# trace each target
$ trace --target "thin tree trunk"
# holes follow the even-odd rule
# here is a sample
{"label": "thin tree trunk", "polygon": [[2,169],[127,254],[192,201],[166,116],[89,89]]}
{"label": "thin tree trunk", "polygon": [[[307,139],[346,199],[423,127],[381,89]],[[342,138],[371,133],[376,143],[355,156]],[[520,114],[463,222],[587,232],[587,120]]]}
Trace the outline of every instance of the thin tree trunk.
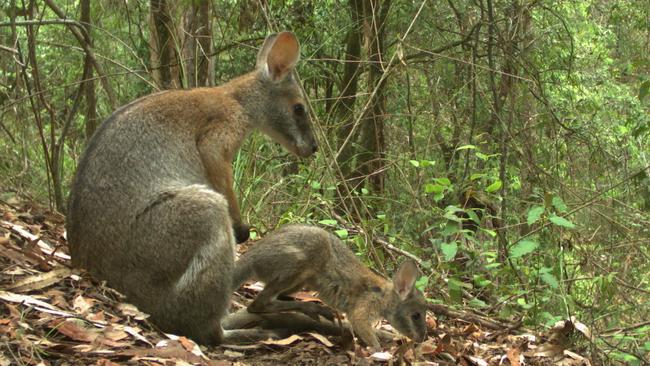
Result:
{"label": "thin tree trunk", "polygon": [[210,86],[214,85],[214,67],[213,56],[207,56],[212,54],[212,41],[211,2],[207,0],[201,0],[197,1],[193,1],[188,7],[184,14],[183,25],[184,38],[183,53],[184,76],[188,87]]}
{"label": "thin tree trunk", "polygon": [[[348,136],[353,130],[353,116],[354,106],[357,98],[358,84],[359,76],[361,72],[361,60],[362,26],[363,0],[348,0],[352,25],[349,30],[346,37],[346,44],[345,61],[342,80],[339,89],[339,96],[332,107],[334,120],[341,121],[342,125],[338,130],[337,136],[340,143],[346,140]],[[349,201],[353,196],[350,191],[348,183],[346,179],[349,175],[352,169],[352,165],[354,154],[354,144],[348,143],[337,157],[337,165],[340,169],[340,178],[341,182],[337,185],[338,197],[342,199],[341,205],[345,206],[353,203]]]}
{"label": "thin tree trunk", "polygon": [[176,54],[174,44],[174,28],[169,7],[166,0],[150,0],[150,16],[149,20],[150,30],[150,59],[153,79],[156,84],[163,89],[178,88],[180,85],[178,79]]}
{"label": "thin tree trunk", "polygon": [[366,28],[366,42],[368,46],[368,57],[370,64],[368,78],[368,89],[370,94],[376,89],[374,98],[362,119],[359,144],[360,152],[357,157],[356,168],[351,178],[356,182],[355,186],[363,186],[365,177],[376,194],[383,192],[385,172],[385,146],[384,123],[386,112],[386,97],[385,88],[387,83],[385,77],[382,81],[383,71],[383,64],[385,57],[385,36],[387,15],[391,4],[390,0],[367,0],[364,4],[366,20],[370,22]]}
{"label": "thin tree trunk", "polygon": [[[85,133],[87,141],[92,136],[97,127],[97,122],[95,84],[93,78],[93,69],[92,60],[88,54],[86,54],[85,59],[83,77],[84,82],[83,83],[84,97],[86,102],[85,125]],[[91,29],[90,25],[91,21],[90,13],[91,11],[90,4],[90,0],[80,0],[80,20],[86,30],[85,35],[87,37],[86,41],[91,48],[93,47],[93,41],[91,35]]]}

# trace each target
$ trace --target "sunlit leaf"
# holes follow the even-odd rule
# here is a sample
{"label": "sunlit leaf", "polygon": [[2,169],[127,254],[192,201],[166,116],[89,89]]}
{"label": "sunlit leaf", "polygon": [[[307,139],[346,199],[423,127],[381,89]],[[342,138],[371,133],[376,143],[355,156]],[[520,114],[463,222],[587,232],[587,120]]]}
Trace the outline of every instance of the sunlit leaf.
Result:
{"label": "sunlit leaf", "polygon": [[532,252],[539,246],[537,242],[530,240],[522,240],[513,246],[510,250],[510,258],[517,258],[523,256]]}
{"label": "sunlit leaf", "polygon": [[490,193],[494,192],[498,190],[502,187],[502,183],[501,181],[497,179],[497,180],[493,182],[493,183],[486,188],[486,192]]}
{"label": "sunlit leaf", "polygon": [[549,273],[541,273],[540,276],[541,280],[545,283],[549,285],[551,288],[556,289],[559,287],[559,283],[557,279],[553,274]]}
{"label": "sunlit leaf", "polygon": [[333,226],[337,224],[337,221],[332,219],[324,219],[319,221],[319,224],[330,226]]}
{"label": "sunlit leaf", "polygon": [[477,151],[475,155],[480,159],[484,161],[486,161],[489,157],[488,155],[478,152]]}
{"label": "sunlit leaf", "polygon": [[420,162],[416,160],[409,160],[409,163],[415,167],[419,167],[420,166]]}
{"label": "sunlit leaf", "polygon": [[458,250],[458,246],[456,242],[455,241],[451,243],[442,243],[441,246],[441,251],[442,251],[445,258],[445,261],[450,261],[454,259],[456,255]]}
{"label": "sunlit leaf", "polygon": [[552,203],[555,208],[558,212],[562,212],[562,213],[566,212],[568,208],[560,196],[554,196],[552,199]]}
{"label": "sunlit leaf", "polygon": [[544,211],[544,207],[540,206],[534,206],[534,207],[530,209],[528,213],[527,220],[528,225],[531,225],[538,221]]}
{"label": "sunlit leaf", "polygon": [[572,222],[568,220],[563,217],[552,215],[549,219],[550,221],[556,225],[563,227],[569,228],[573,228],[576,226]]}
{"label": "sunlit leaf", "polygon": [[424,292],[428,284],[429,280],[430,279],[426,276],[421,276],[415,283],[415,287],[419,290],[423,292]]}
{"label": "sunlit leaf", "polygon": [[443,192],[445,188],[442,185],[430,183],[426,183],[424,187],[425,193],[441,193]]}
{"label": "sunlit leaf", "polygon": [[442,178],[436,178],[433,180],[440,184],[444,186],[448,186],[451,185],[451,181],[448,178],[444,177]]}
{"label": "sunlit leaf", "polygon": [[348,231],[345,229],[340,229],[335,231],[335,233],[342,239],[346,239],[348,236]]}
{"label": "sunlit leaf", "polygon": [[457,151],[462,150],[472,149],[476,149],[476,147],[475,145],[467,144],[469,145],[464,145],[457,148],[456,149]]}

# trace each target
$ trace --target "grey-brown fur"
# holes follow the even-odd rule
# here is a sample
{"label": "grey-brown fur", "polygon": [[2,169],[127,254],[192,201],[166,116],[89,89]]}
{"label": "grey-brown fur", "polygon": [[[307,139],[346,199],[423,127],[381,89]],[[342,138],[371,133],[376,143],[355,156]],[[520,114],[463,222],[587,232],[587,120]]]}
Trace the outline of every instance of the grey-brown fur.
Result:
{"label": "grey-brown fur", "polygon": [[304,288],[319,292],[319,296],[326,304],[346,313],[356,335],[367,345],[378,348],[379,344],[371,323],[381,318],[387,319],[399,332],[421,342],[426,336],[426,302],[421,292],[413,286],[418,272],[414,263],[410,261],[403,263],[392,281],[380,277],[363,265],[351,250],[344,245],[337,237],[318,227],[305,225],[286,225],[255,243],[236,263],[233,286],[237,287],[250,278],[265,282],[265,288],[247,309],[252,313],[262,313],[297,310],[315,317],[322,315],[329,318],[328,313],[321,305],[306,302],[277,300],[278,295],[291,293]]}
{"label": "grey-brown fur", "polygon": [[70,195],[67,226],[73,265],[84,268],[127,295],[128,300],[152,315],[152,320],[165,331],[189,336],[202,343],[229,341],[219,325],[226,312],[232,290],[235,236],[239,242],[248,239],[248,227],[242,222],[232,184],[232,160],[244,138],[254,129],[260,129],[299,156],[309,156],[317,149],[300,87],[291,75],[298,58],[298,43],[292,33],[284,32],[269,37],[260,51],[256,70],[219,87],[166,91],[141,98],[115,111],[92,137],[78,167]]}

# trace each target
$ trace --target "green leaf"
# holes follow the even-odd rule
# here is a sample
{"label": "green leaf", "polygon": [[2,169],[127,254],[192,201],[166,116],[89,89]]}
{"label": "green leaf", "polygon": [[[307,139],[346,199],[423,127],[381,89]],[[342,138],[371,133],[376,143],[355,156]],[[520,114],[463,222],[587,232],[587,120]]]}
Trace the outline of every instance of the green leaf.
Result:
{"label": "green leaf", "polygon": [[562,213],[566,212],[568,208],[567,207],[565,203],[563,202],[562,198],[558,196],[554,196],[552,199],[552,203],[558,212],[562,212]]}
{"label": "green leaf", "polygon": [[456,233],[460,231],[460,227],[458,223],[453,221],[448,221],[450,222],[447,222],[441,233],[442,236],[448,236]]}
{"label": "green leaf", "polygon": [[516,244],[510,249],[510,253],[509,258],[517,258],[523,256],[532,252],[539,246],[535,241],[529,240],[522,240]]}
{"label": "green leaf", "polygon": [[442,193],[436,193],[434,196],[434,201],[437,202],[438,202],[444,198],[444,194]]}
{"label": "green leaf", "polygon": [[488,155],[478,152],[477,151],[475,155],[480,159],[484,161],[486,161],[489,157]]}
{"label": "green leaf", "polygon": [[568,220],[563,217],[552,215],[549,219],[552,223],[558,226],[569,228],[573,228],[576,226],[572,222]]}
{"label": "green leaf", "polygon": [[481,230],[482,231],[486,233],[492,237],[496,237],[497,234],[496,231],[490,229],[480,228]]}
{"label": "green leaf", "polygon": [[475,298],[471,300],[470,300],[468,304],[472,307],[475,308],[483,308],[487,307],[487,304],[483,301],[479,299]]}
{"label": "green leaf", "polygon": [[540,276],[541,280],[545,283],[549,285],[552,289],[556,289],[559,287],[559,283],[557,279],[553,274],[549,273],[541,273]]}
{"label": "green leaf", "polygon": [[348,236],[348,231],[345,229],[338,229],[340,230],[336,230],[335,232],[339,238],[344,239],[346,239]]}
{"label": "green leaf", "polygon": [[475,222],[475,223],[480,225],[481,223],[480,218],[479,220],[478,216],[475,211],[470,209],[471,210],[466,210],[466,212],[470,219]]}
{"label": "green leaf", "polygon": [[456,255],[458,250],[458,246],[456,242],[455,241],[451,243],[442,243],[441,245],[441,249],[445,258],[445,261],[450,261],[454,259]]}
{"label": "green leaf", "polygon": [[638,97],[641,102],[643,102],[645,98],[648,94],[650,90],[650,80],[645,80],[641,85],[639,89]]}
{"label": "green leaf", "polygon": [[258,234],[257,233],[256,231],[250,231],[250,238],[251,240],[255,240],[256,239]]}
{"label": "green leaf", "polygon": [[646,342],[645,341],[644,346],[645,351],[650,352],[650,342]]}
{"label": "green leaf", "polygon": [[501,181],[497,179],[497,180],[493,182],[493,183],[486,188],[486,192],[490,193],[494,192],[498,190],[502,187],[502,183]]}
{"label": "green leaf", "polygon": [[491,263],[486,265],[485,268],[489,270],[490,269],[495,269],[502,266],[502,264],[500,263],[494,262],[496,263]]}
{"label": "green leaf", "polygon": [[317,190],[321,188],[321,186],[320,182],[316,181],[311,181],[310,186],[311,184],[312,189]]}
{"label": "green leaf", "polygon": [[448,283],[449,295],[452,300],[456,302],[460,302],[462,299],[462,291],[463,283],[459,280],[455,278],[451,277],[453,278],[449,278]]}
{"label": "green leaf", "polygon": [[425,193],[441,193],[443,192],[445,188],[442,185],[430,183],[426,183],[424,187]]}
{"label": "green leaf", "polygon": [[414,167],[418,167],[420,166],[420,162],[416,160],[409,160],[409,161]]}
{"label": "green leaf", "polygon": [[487,175],[484,173],[475,173],[470,176],[470,180],[473,180],[471,181],[485,177]]}
{"label": "green leaf", "polygon": [[428,284],[429,280],[430,279],[426,276],[421,276],[415,283],[415,287],[419,290],[423,292],[424,292]]}
{"label": "green leaf", "polygon": [[527,310],[533,307],[533,304],[527,304],[525,299],[522,297],[517,299],[517,303],[523,308]]}
{"label": "green leaf", "polygon": [[337,221],[332,219],[324,219],[317,222],[320,224],[330,226],[335,226],[337,223]]}
{"label": "green leaf", "polygon": [[435,178],[434,181],[444,186],[449,186],[451,185],[451,181],[448,178],[444,177],[442,178]]}
{"label": "green leaf", "polygon": [[368,189],[364,188],[362,188],[361,191],[362,195],[368,195],[369,193]]}
{"label": "green leaf", "polygon": [[531,225],[538,221],[544,211],[544,207],[542,206],[535,206],[530,209],[528,213],[527,220],[528,225]]}
{"label": "green leaf", "polygon": [[469,145],[464,145],[457,148],[456,147],[456,151],[463,150],[472,149],[476,149],[476,147],[475,145],[467,144]]}

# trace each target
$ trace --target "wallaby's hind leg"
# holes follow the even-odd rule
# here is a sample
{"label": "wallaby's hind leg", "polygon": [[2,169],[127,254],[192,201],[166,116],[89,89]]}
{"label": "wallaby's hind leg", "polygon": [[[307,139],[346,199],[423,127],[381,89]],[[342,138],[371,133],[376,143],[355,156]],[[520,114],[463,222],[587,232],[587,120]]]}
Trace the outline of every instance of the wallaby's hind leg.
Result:
{"label": "wallaby's hind leg", "polygon": [[[147,286],[137,286],[154,289],[150,293],[128,294],[140,297],[139,304],[145,304],[143,310],[151,313],[153,321],[165,331],[185,335],[202,344],[213,344],[222,342],[222,331],[220,321],[229,306],[234,262],[234,238],[226,200],[222,195],[200,184],[167,190],[153,199],[151,204],[139,214],[137,225],[133,228],[139,238],[146,238],[153,243],[140,253],[134,248],[134,254],[151,263],[140,274],[129,276],[135,281],[148,281]],[[152,253],[152,245],[159,248]]]}
{"label": "wallaby's hind leg", "polygon": [[[334,313],[327,307],[318,303],[297,301],[285,301],[277,299],[278,295],[288,293],[300,286],[297,285],[289,286],[282,280],[279,280],[266,284],[264,289],[248,307],[248,311],[252,313],[268,313],[288,311],[298,311],[307,315],[316,321],[322,316],[330,321],[334,319]],[[303,282],[296,279],[297,284]]]}

